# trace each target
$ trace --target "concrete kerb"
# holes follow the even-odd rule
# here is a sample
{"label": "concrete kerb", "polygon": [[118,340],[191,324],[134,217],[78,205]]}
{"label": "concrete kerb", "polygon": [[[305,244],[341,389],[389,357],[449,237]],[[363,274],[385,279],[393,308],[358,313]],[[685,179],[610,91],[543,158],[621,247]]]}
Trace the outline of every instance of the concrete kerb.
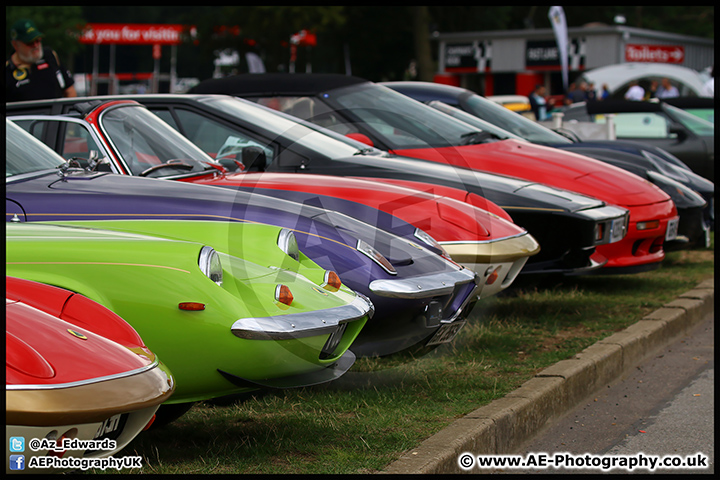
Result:
{"label": "concrete kerb", "polygon": [[587,348],[570,359],[561,361],[543,370],[515,391],[480,408],[457,420],[413,449],[407,452],[381,472],[388,474],[422,474],[465,473],[458,465],[458,457],[466,451],[474,455],[508,454],[528,440],[544,426],[556,419],[600,388],[617,379],[628,369],[687,331],[714,308],[714,279],[709,279],[620,332],[614,334]]}

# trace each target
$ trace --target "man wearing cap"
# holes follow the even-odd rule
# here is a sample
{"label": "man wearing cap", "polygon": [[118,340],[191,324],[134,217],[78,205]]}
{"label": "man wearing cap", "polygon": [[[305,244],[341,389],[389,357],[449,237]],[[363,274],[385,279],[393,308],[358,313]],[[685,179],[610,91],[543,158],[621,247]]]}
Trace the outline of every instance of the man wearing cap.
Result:
{"label": "man wearing cap", "polygon": [[62,66],[56,53],[49,47],[43,48],[42,43],[43,35],[32,20],[25,19],[16,21],[11,30],[11,44],[15,50],[6,63],[6,102],[77,96],[73,78],[68,70]]}

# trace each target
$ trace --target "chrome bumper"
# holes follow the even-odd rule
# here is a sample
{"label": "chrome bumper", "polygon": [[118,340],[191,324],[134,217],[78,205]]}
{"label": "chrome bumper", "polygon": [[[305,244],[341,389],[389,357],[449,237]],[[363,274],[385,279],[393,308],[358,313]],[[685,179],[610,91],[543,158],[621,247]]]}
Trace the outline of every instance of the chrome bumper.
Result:
{"label": "chrome bumper", "polygon": [[540,251],[540,245],[529,233],[525,232],[515,236],[488,241],[462,241],[440,242],[440,244],[455,262],[462,264],[470,263],[475,264],[489,264],[505,262],[513,262],[521,258],[526,258],[536,254]]}
{"label": "chrome bumper", "polygon": [[475,272],[465,268],[452,272],[446,272],[400,279],[376,280],[372,281],[369,286],[370,290],[377,295],[383,297],[412,299],[416,299],[446,295],[450,294],[455,290],[456,286],[472,282],[478,283]]}
{"label": "chrome bumper", "polygon": [[336,330],[339,324],[353,321],[366,316],[371,317],[374,313],[374,307],[371,301],[363,295],[357,294],[356,298],[348,305],[323,310],[264,317],[254,317],[242,318],[235,321],[231,328],[232,333],[239,338],[257,340],[283,340],[300,338],[332,333]]}

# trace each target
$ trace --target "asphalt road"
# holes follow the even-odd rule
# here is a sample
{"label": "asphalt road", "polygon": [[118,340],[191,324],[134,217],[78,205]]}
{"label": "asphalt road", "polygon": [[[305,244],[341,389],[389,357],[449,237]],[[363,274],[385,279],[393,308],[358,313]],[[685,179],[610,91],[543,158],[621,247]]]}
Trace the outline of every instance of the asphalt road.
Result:
{"label": "asphalt road", "polygon": [[[627,373],[618,381],[592,396],[558,422],[547,428],[517,451],[517,455],[526,456],[531,452],[552,454],[567,452],[576,456],[590,455],[607,458],[632,455],[637,458],[641,452],[647,459],[651,456],[664,457],[668,455],[693,456],[699,452],[707,456],[708,469],[656,469],[652,473],[714,473],[714,315],[714,311],[701,321],[691,333],[666,347]],[[531,473],[535,474],[582,473],[602,473],[601,469],[555,468],[539,468],[530,470],[505,470],[492,473]],[[634,468],[631,473],[649,473],[648,469]],[[606,473],[628,473],[627,469],[613,469]],[[608,461],[600,459],[594,462]]]}

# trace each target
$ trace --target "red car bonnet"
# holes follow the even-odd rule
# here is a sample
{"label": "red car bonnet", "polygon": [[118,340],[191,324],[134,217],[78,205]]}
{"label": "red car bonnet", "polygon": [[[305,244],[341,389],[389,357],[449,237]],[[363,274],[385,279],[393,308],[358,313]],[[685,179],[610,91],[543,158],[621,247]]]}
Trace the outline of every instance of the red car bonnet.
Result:
{"label": "red car bonnet", "polygon": [[[39,307],[47,297],[50,305],[46,308],[50,311],[57,311],[57,304],[51,305],[62,297],[56,292],[61,289],[14,278],[8,277],[6,300],[6,385],[36,384],[61,384],[86,380],[122,373],[149,365],[151,361],[146,357],[134,353],[114,341],[96,334],[89,330],[62,320]],[[47,287],[47,296],[36,297],[37,293],[42,291]],[[88,312],[93,322],[101,322],[92,312]],[[26,298],[34,298],[35,307],[25,302]],[[134,348],[143,348],[141,343]],[[128,325],[129,330],[135,331]]]}
{"label": "red car bonnet", "polygon": [[[438,241],[485,241],[513,236],[526,231],[511,222],[508,215],[499,207],[478,196],[474,203],[465,202],[468,193],[446,187],[439,187],[436,192],[436,186],[413,182],[400,182],[396,186],[392,180],[380,179],[367,179],[318,175],[273,173],[240,173],[212,179],[197,179],[192,183],[205,183],[215,185],[222,183],[239,186],[296,191],[336,197],[366,205],[393,215],[425,231]],[[493,210],[492,214],[476,204],[484,204]],[[446,197],[443,193],[452,193],[454,198]]]}
{"label": "red car bonnet", "polygon": [[139,334],[123,319],[112,311],[80,294],[76,294],[65,289],[23,279],[11,277],[6,277],[6,298],[19,301],[94,333],[110,339],[128,348],[146,348]]}
{"label": "red car bonnet", "polygon": [[486,171],[511,176],[549,185],[594,197],[611,204],[625,207],[650,204],[667,201],[671,198],[656,186],[634,174],[600,161],[562,150],[510,139],[486,144],[455,147],[437,148],[406,149],[393,151],[395,154],[440,162],[482,171]]}

